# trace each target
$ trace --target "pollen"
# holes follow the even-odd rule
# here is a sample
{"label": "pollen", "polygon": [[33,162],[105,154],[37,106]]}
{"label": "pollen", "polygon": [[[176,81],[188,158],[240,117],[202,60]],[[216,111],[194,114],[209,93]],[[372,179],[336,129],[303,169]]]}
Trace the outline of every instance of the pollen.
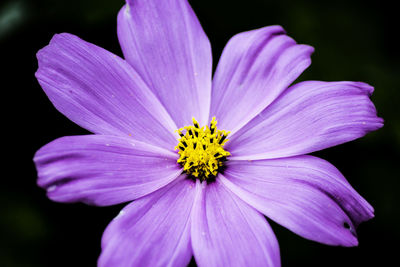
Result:
{"label": "pollen", "polygon": [[175,148],[180,156],[177,161],[183,168],[184,172],[193,178],[199,179],[203,181],[217,177],[218,172],[222,170],[225,163],[230,153],[223,148],[225,144],[228,140],[227,137],[229,133],[224,130],[217,130],[217,122],[214,116],[209,126],[204,126],[200,128],[199,124],[193,117],[193,126],[186,126],[175,131],[180,135],[178,144]]}

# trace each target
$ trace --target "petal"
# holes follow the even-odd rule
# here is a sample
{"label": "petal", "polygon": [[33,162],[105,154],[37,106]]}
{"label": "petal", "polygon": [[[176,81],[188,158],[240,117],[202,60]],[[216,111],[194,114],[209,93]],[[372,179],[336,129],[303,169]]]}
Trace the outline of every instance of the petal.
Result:
{"label": "petal", "polygon": [[383,126],[383,119],[376,117],[376,110],[369,97],[374,89],[370,85],[358,82],[330,82],[308,81],[293,86],[286,91],[271,105],[233,136],[230,137],[230,142],[225,146],[233,155],[232,159],[263,159],[285,157],[304,154],[341,144],[363,136],[367,133],[378,129]]}
{"label": "petal", "polygon": [[192,115],[202,124],[207,124],[210,101],[212,61],[211,47],[209,41],[189,4],[186,0],[130,0],[121,10],[118,16],[118,35],[122,50],[126,59],[144,79],[166,108],[169,113],[179,127],[192,124]]}
{"label": "petal", "polygon": [[353,246],[357,245],[355,228],[360,222],[373,218],[373,209],[349,184],[336,168],[327,162],[318,158],[310,156],[299,156],[291,158],[250,161],[230,161],[221,181],[241,198],[268,217],[285,227],[305,238],[326,244],[332,245]]}
{"label": "petal", "polygon": [[105,231],[102,240],[102,251],[98,263],[100,267],[107,266],[185,266],[189,263],[192,256],[192,251],[190,243],[190,214],[192,209],[195,192],[194,183],[190,180],[181,179],[152,194],[137,200],[125,207],[120,213],[109,225]]}
{"label": "petal", "polygon": [[176,138],[173,133],[176,126],[158,100],[130,65],[122,59],[103,49],[69,34],[59,34],[54,36],[49,45],[39,51],[37,55],[39,66],[36,76],[40,84],[52,102],[59,111],[76,123],[94,133],[126,136],[132,135],[138,140],[148,142],[170,148],[176,145]]}
{"label": "petal", "polygon": [[266,107],[302,73],[311,63],[310,56],[313,52],[313,48],[309,46],[296,44],[296,42],[285,34],[284,30],[279,26],[272,26],[238,34],[231,39],[226,46],[223,52],[216,71],[213,82],[211,109],[210,116],[215,116],[219,121],[219,127],[231,131],[232,134],[239,129],[254,117]]}
{"label": "petal", "polygon": [[275,236],[271,228],[264,217],[237,197],[220,183],[217,178],[217,181],[208,185],[197,183],[197,193],[194,208],[193,206],[192,226],[191,230],[193,251],[196,263],[200,266],[280,266],[279,246]]}
{"label": "petal", "polygon": [[50,199],[60,202],[74,202],[81,201],[87,203],[101,206],[117,204],[132,200],[150,193],[166,185],[180,175],[181,171],[176,162],[177,158],[175,153],[128,138],[99,135],[89,135],[87,136],[78,136],[64,137],[56,140],[41,148],[36,154],[34,159],[38,173],[38,185],[47,190]]}

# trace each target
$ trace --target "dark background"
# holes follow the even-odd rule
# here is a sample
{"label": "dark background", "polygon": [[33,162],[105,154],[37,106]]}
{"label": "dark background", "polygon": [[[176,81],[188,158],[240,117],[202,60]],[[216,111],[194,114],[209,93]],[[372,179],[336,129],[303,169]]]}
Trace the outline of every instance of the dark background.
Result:
{"label": "dark background", "polygon": [[[350,80],[365,81],[375,86],[375,92],[372,97],[380,116],[385,119],[385,127],[361,139],[314,154],[330,161],[339,168],[349,181],[375,208],[376,218],[359,226],[359,246],[352,248],[330,247],[306,240],[273,223],[273,228],[280,242],[282,266],[389,266],[398,264],[400,204],[399,187],[400,116],[399,111],[400,89],[398,85],[399,69],[399,43],[394,39],[399,36],[397,7],[387,1],[334,1],[207,0],[197,1],[191,3],[212,43],[215,65],[227,40],[236,33],[268,25],[279,24],[285,28],[290,36],[300,43],[310,44],[316,48],[311,66],[298,80],[315,79],[329,81]],[[35,151],[45,144],[61,136],[88,133],[57,112],[41,89],[34,77],[37,67],[36,52],[48,43],[54,33],[69,32],[122,56],[116,34],[116,14],[123,4],[123,0],[0,0],[0,64],[2,151],[3,156],[0,198],[0,266],[95,266],[100,250],[100,241],[103,230],[123,205],[103,208],[93,207],[82,204],[65,204],[55,203],[47,199],[44,191],[36,186],[36,173],[32,160]]]}

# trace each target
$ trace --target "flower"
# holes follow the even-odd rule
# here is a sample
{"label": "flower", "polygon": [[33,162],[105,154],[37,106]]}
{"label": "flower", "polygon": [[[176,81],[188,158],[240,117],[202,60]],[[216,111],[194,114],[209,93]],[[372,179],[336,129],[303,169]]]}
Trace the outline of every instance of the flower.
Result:
{"label": "flower", "polygon": [[280,26],[272,26],[238,34],[230,40],[224,50],[213,78],[210,44],[187,0],[129,0],[118,15],[118,35],[125,60],[101,48],[66,33],[55,35],[48,46],[38,52],[39,67],[36,76],[40,84],[56,108],[75,123],[90,131],[93,135],[63,137],[44,146],[35,155],[39,186],[45,188],[50,199],[60,202],[82,202],[99,206],[105,206],[131,201],[109,225],[102,238],[102,251],[98,261],[99,266],[186,266],[193,255],[199,266],[280,266],[279,244],[264,215],[304,238],[330,245],[353,246],[358,245],[355,230],[358,224],[373,217],[373,209],[350,185],[336,168],[324,160],[306,154],[353,140],[383,126],[383,120],[377,117],[375,108],[369,98],[374,88],[362,82],[330,82],[308,81],[290,85],[311,63],[312,47],[298,44],[286,34]]}

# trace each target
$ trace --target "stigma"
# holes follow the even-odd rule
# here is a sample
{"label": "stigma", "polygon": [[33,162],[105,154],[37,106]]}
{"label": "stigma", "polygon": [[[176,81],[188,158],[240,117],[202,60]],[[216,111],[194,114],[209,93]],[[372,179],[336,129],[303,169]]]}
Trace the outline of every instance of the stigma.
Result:
{"label": "stigma", "polygon": [[182,167],[184,172],[190,177],[201,181],[210,180],[216,177],[217,175],[223,168],[228,156],[230,156],[229,152],[224,150],[224,144],[228,141],[227,137],[230,132],[226,132],[225,130],[218,130],[216,118],[214,116],[209,126],[204,126],[200,128],[199,123],[193,118],[193,126],[186,126],[177,130],[180,137],[178,140],[179,142],[175,149],[177,150],[180,157],[177,161]]}

